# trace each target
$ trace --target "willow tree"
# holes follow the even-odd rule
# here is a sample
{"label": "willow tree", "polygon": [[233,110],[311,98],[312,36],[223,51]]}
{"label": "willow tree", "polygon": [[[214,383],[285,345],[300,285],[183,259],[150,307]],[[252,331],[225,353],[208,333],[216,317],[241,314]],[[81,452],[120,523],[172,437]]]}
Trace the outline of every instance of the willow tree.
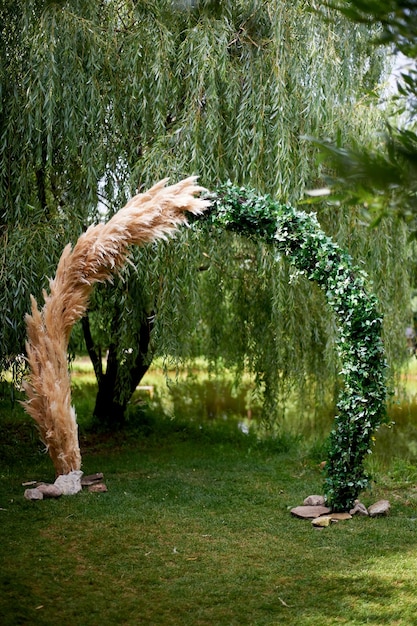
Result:
{"label": "willow tree", "polygon": [[[301,138],[306,135],[343,139],[355,136],[367,142],[381,123],[375,92],[385,65],[383,55],[370,45],[369,27],[349,23],[340,14],[328,23],[305,1],[159,1],[4,1],[0,9],[1,150],[0,159],[0,191],[3,209],[0,235],[6,251],[1,260],[0,316],[0,353],[3,366],[23,351],[24,313],[29,309],[29,292],[39,297],[65,243],[75,240],[92,223],[111,216],[135,192],[168,175],[173,181],[195,173],[208,189],[227,179],[296,204],[307,189],[319,185],[322,172],[312,145]],[[186,359],[201,353],[213,362],[219,357],[238,372],[248,367],[265,390],[270,407],[282,405],[292,387],[316,397],[334,383],[339,366],[334,351],[335,321],[324,305],[322,293],[300,277],[291,283],[291,270],[284,260],[277,264],[268,245],[223,232],[207,233],[193,227],[176,239],[177,244],[155,246],[135,253],[134,263],[111,288],[98,289],[82,326],[99,382],[96,416],[107,421],[122,419],[128,399],[155,353]],[[401,319],[406,284],[402,227],[386,223],[370,236],[355,213],[334,205],[320,208],[320,223],[357,259],[361,259],[372,278],[384,315],[389,358],[400,353]],[[102,372],[100,355],[108,351],[107,370]]]}

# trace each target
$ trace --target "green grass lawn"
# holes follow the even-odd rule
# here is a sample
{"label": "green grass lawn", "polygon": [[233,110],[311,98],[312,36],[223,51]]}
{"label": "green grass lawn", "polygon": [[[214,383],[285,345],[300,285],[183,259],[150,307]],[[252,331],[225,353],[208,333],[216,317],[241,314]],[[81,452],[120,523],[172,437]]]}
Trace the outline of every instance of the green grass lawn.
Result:
{"label": "green grass lawn", "polygon": [[16,438],[5,447],[0,483],[0,581],[0,624],[57,624],[78,626],[115,624],[184,625],[300,625],[307,626],[381,624],[408,626],[417,623],[417,499],[415,467],[402,465],[380,477],[372,493],[363,494],[366,505],[384,496],[392,502],[391,516],[379,519],[355,518],[318,531],[308,522],[291,517],[289,509],[301,503],[305,496],[321,491],[322,477],[318,464],[303,444],[289,438],[266,445],[227,426],[190,425],[157,419],[151,427],[112,438],[83,438],[83,469],[86,474],[103,471],[109,491],[100,495],[83,491],[77,495],[39,502],[24,501],[22,482],[32,479],[54,481],[52,464],[24,429],[6,436]]}
{"label": "green grass lawn", "polygon": [[[305,496],[322,491],[323,478],[319,465],[323,453],[322,444],[286,433],[273,440],[258,441],[254,435],[241,433],[232,419],[169,419],[162,417],[159,403],[142,413],[140,394],[127,430],[114,436],[88,432],[88,422],[94,401],[94,385],[89,372],[80,368],[74,378],[74,395],[81,426],[80,440],[85,474],[103,471],[109,492],[98,494],[84,492],[54,500],[30,503],[23,498],[23,481],[34,480],[54,481],[53,468],[49,457],[41,452],[34,426],[17,404],[11,409],[0,405],[0,624],[5,625],[103,626],[116,624],[181,625],[268,625],[309,626],[381,624],[400,626],[417,625],[417,465],[413,445],[415,419],[411,404],[398,406],[396,420],[400,424],[393,445],[385,442],[385,452],[370,456],[369,466],[375,477],[371,490],[361,495],[366,506],[384,497],[391,501],[391,514],[384,519],[356,518],[320,530],[290,515],[290,509],[302,503]],[[379,444],[391,433],[386,428]],[[150,379],[156,387],[159,379]]]}

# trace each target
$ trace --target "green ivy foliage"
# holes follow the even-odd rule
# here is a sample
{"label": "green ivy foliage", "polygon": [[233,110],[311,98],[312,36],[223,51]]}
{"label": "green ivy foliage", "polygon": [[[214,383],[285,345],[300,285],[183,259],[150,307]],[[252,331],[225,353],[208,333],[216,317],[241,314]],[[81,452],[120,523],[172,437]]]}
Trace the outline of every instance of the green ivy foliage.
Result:
{"label": "green ivy foliage", "polygon": [[368,485],[368,476],[364,467],[364,459],[371,451],[374,432],[386,417],[386,363],[381,335],[382,320],[377,310],[377,299],[365,289],[367,274],[353,265],[351,257],[323,232],[315,214],[298,210],[287,204],[280,204],[267,195],[260,196],[254,190],[234,186],[228,182],[211,195],[212,209],[206,218],[212,226],[229,229],[250,237],[260,237],[274,245],[279,255],[284,257],[296,268],[296,272],[317,283],[324,292],[328,303],[335,313],[339,336],[337,347],[342,365],[341,374],[344,378],[344,385],[337,404],[338,414],[335,419],[335,426],[330,436],[325,486],[326,498],[334,510],[345,510],[351,507],[358,494]]}

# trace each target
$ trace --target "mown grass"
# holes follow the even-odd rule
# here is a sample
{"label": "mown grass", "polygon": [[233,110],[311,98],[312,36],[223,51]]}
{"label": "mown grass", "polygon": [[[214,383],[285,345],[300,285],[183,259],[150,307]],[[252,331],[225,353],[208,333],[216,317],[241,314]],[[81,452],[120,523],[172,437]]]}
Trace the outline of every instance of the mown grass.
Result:
{"label": "mown grass", "polygon": [[[138,414],[126,431],[113,436],[92,434],[82,427],[83,470],[86,474],[103,471],[109,492],[96,495],[85,490],[75,496],[39,502],[24,501],[22,482],[32,479],[54,481],[51,461],[40,450],[35,431],[16,406],[12,421],[2,410],[2,462],[0,474],[0,608],[1,624],[66,625],[148,624],[153,625],[298,625],[309,626],[380,624],[417,625],[417,597],[414,590],[417,571],[417,470],[411,458],[391,460],[389,465],[374,465],[376,483],[362,496],[366,505],[382,497],[391,500],[391,514],[385,519],[356,518],[316,531],[309,522],[293,518],[289,511],[311,493],[320,493],[323,479],[319,465],[319,447],[288,434],[260,443],[253,434],[244,435],[232,420],[209,421],[170,419],[137,406]],[[88,395],[80,382],[83,401],[88,404]]]}

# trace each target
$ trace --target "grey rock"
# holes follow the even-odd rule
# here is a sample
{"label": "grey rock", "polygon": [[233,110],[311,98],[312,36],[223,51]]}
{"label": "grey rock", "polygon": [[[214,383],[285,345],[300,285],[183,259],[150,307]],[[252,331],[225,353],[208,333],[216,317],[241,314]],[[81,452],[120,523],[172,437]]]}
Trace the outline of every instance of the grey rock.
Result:
{"label": "grey rock", "polygon": [[369,514],[367,509],[365,505],[358,500],[356,500],[354,504],[354,506],[349,512],[352,516],[355,515],[368,516]]}
{"label": "grey rock", "polygon": [[42,492],[38,489],[37,488],[34,488],[30,489],[26,489],[24,493],[24,498],[28,500],[43,500],[44,496]]}
{"label": "grey rock", "polygon": [[331,509],[327,507],[318,505],[319,506],[299,506],[291,509],[291,514],[297,517],[305,519],[314,519],[321,516],[321,515],[325,515],[330,513]]}
{"label": "grey rock", "polygon": [[370,517],[382,516],[387,515],[390,509],[390,505],[389,501],[385,500],[380,500],[375,503],[368,508],[368,512]]}
{"label": "grey rock", "polygon": [[37,486],[38,490],[42,493],[44,498],[57,498],[61,496],[63,492],[62,491],[59,487],[53,484],[46,484],[42,483]]}
{"label": "grey rock", "polygon": [[308,506],[324,506],[325,504],[325,500],[324,496],[320,495],[311,495],[304,499],[303,505]]}

